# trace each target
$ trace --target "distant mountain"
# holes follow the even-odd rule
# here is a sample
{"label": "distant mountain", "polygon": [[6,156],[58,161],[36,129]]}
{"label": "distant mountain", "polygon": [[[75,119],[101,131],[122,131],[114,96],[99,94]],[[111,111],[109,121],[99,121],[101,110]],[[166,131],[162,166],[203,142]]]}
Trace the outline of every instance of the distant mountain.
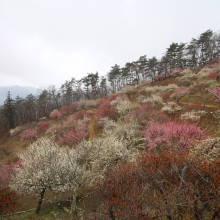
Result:
{"label": "distant mountain", "polygon": [[31,94],[36,95],[38,89],[34,87],[28,86],[22,86],[14,85],[16,86],[12,86],[0,87],[0,105],[3,105],[5,100],[6,100],[6,97],[9,90],[11,94],[13,99],[15,99],[18,95],[23,98],[25,98],[27,95],[33,93]]}

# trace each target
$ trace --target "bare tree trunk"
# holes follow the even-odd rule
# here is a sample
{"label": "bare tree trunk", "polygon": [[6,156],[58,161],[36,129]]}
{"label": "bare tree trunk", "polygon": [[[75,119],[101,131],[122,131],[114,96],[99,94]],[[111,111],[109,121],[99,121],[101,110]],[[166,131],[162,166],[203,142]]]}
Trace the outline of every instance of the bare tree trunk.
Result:
{"label": "bare tree trunk", "polygon": [[45,188],[41,191],[40,196],[40,198],[38,202],[38,205],[37,205],[35,213],[38,214],[39,214],[41,206],[44,196],[46,189]]}

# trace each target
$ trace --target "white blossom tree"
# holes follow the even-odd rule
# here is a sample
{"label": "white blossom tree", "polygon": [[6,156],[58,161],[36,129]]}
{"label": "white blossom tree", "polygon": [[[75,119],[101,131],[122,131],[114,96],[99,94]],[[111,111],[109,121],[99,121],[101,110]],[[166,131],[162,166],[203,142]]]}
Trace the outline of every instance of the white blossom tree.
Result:
{"label": "white blossom tree", "polygon": [[22,168],[16,168],[15,174],[12,178],[11,182],[10,187],[15,190],[20,194],[24,194],[39,195],[39,199],[38,204],[36,209],[36,213],[39,213],[44,196],[46,190],[48,190],[54,193],[61,191],[72,190],[78,186],[78,180],[84,173],[83,167],[77,165],[77,156],[74,152],[74,150],[59,147],[52,139],[46,138],[41,138],[30,145],[27,150],[19,155],[19,156],[22,161]]}

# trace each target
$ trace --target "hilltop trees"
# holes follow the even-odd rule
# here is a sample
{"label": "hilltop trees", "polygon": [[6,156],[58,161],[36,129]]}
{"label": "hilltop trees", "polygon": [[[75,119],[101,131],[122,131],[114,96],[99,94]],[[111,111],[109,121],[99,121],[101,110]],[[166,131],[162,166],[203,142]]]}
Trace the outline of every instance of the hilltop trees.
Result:
{"label": "hilltop trees", "polygon": [[[220,34],[209,30],[208,30],[200,34],[197,38],[193,38],[189,43],[177,43],[173,42],[166,50],[163,57],[160,59],[154,56],[148,59],[146,55],[140,56],[138,60],[127,62],[123,68],[116,64],[115,64],[105,76],[100,77],[98,73],[90,73],[78,80],[74,78],[65,81],[58,90],[55,86],[51,86],[47,89],[42,90],[38,96],[36,97],[30,94],[25,98],[17,97],[15,101],[11,100],[11,95],[7,96],[5,109],[8,109],[6,115],[8,126],[12,127],[12,123],[20,124],[32,121],[42,117],[47,116],[55,109],[59,109],[64,105],[70,105],[71,103],[83,98],[91,99],[98,98],[105,96],[109,93],[113,93],[120,90],[127,85],[134,85],[139,83],[142,81],[151,79],[153,81],[160,80],[171,75],[174,70],[181,69],[186,67],[191,68],[195,68],[199,66],[203,66],[207,63],[211,64],[219,62],[220,52]],[[210,75],[210,77],[218,77],[216,75]]]}

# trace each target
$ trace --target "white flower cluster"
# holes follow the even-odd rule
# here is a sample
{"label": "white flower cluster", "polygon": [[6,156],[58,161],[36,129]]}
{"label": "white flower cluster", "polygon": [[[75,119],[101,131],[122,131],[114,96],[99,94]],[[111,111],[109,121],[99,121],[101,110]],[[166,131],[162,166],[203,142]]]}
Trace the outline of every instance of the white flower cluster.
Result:
{"label": "white flower cluster", "polygon": [[213,71],[212,69],[208,68],[203,68],[197,75],[198,79],[201,80],[207,79],[208,74]]}
{"label": "white flower cluster", "polygon": [[124,101],[129,101],[127,96],[126,95],[122,95],[122,96],[115,97],[117,98],[111,101],[111,105],[117,106],[119,104]]}
{"label": "white flower cluster", "polygon": [[220,110],[219,109],[213,112],[213,117],[217,119],[220,119]]}
{"label": "white flower cluster", "polygon": [[191,71],[189,73],[185,74],[182,76],[177,77],[176,80],[180,82],[180,81],[189,80],[193,80],[197,78],[197,76],[194,72],[193,74]]}
{"label": "white flower cluster", "polygon": [[137,85],[133,86],[132,86],[126,85],[128,86],[124,86],[121,91],[116,92],[119,93],[130,95],[135,94],[138,92]]}
{"label": "white flower cluster", "polygon": [[13,129],[9,129],[11,130],[9,132],[11,136],[14,136],[18,134],[25,129],[24,128],[23,126],[17,126]]}
{"label": "white flower cluster", "polygon": [[77,151],[79,151],[81,156],[81,162],[88,161],[88,166],[90,170],[96,178],[102,178],[103,174],[108,170],[112,169],[116,164],[121,162],[132,161],[138,153],[137,149],[139,145],[137,144],[139,139],[135,138],[137,131],[137,123],[129,124],[121,122],[117,122],[110,120],[105,123],[103,134],[103,137],[99,139],[94,139],[91,141],[84,141],[80,143],[77,147]]}
{"label": "white flower cluster", "polygon": [[123,97],[117,97],[115,100],[111,101],[111,105],[115,105],[116,107],[117,112],[121,115],[125,115],[131,110],[138,107],[138,104],[130,102],[127,98],[122,96]]}
{"label": "white flower cluster", "polygon": [[47,189],[53,191],[64,191],[76,188],[80,179],[81,179],[84,172],[83,167],[77,165],[78,155],[76,154],[74,149],[60,148],[53,140],[46,138],[42,138],[31,144],[25,152],[19,155],[19,157],[22,161],[22,168],[17,168],[14,176],[12,176],[12,181],[10,187],[16,191],[21,194],[39,194],[43,189]]}
{"label": "white flower cluster", "polygon": [[203,116],[208,113],[205,111],[196,111],[192,110],[194,111],[186,112],[180,116],[180,119],[183,121],[189,121],[194,123],[198,123],[200,120],[202,115]]}
{"label": "white flower cluster", "polygon": [[155,106],[162,105],[163,103],[163,98],[162,100],[161,96],[154,94],[153,94],[149,97],[145,98],[145,96],[141,101],[140,98],[144,97],[143,96],[139,97],[139,99],[140,103],[147,103],[153,105],[151,106]]}
{"label": "white flower cluster", "polygon": [[161,110],[166,113],[169,114],[173,114],[177,112],[178,111],[182,110],[182,107],[177,104],[174,102],[169,102],[167,103],[163,106]]}
{"label": "white flower cluster", "polygon": [[191,150],[190,154],[193,156],[197,156],[201,158],[205,158],[210,160],[212,161],[220,158],[220,138],[215,138],[217,139],[207,139],[203,141],[199,144],[194,147],[191,148]]}
{"label": "white flower cluster", "polygon": [[148,93],[146,94],[158,93],[171,92],[175,89],[179,87],[175,84],[170,84],[166,86],[156,86],[148,87],[144,90]]}

